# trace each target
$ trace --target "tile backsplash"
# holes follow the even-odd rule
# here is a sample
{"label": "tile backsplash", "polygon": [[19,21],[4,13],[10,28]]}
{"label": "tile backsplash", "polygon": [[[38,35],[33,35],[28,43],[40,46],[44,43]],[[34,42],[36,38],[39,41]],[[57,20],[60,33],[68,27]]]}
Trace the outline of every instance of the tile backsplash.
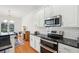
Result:
{"label": "tile backsplash", "polygon": [[40,28],[37,30],[41,32],[39,33],[46,34],[51,31],[53,30],[58,31],[64,31],[64,38],[68,38],[72,39],[77,40],[77,37],[79,37],[79,28],[75,27],[52,27],[48,28]]}

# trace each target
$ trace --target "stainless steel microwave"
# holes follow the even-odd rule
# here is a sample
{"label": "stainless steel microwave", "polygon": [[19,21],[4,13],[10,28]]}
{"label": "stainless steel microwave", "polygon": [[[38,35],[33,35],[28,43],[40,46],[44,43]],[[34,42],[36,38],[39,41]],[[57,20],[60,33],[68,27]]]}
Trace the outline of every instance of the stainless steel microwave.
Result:
{"label": "stainless steel microwave", "polygon": [[45,20],[45,21],[44,24],[45,22],[45,27],[60,27],[62,23],[62,19],[61,15],[56,15],[58,16],[55,16],[52,18]]}

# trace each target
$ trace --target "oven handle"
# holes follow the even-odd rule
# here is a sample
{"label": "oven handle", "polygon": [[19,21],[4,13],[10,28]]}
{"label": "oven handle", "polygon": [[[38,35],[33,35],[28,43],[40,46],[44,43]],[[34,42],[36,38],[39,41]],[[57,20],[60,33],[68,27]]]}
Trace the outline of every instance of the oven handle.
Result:
{"label": "oven handle", "polygon": [[41,44],[40,46],[49,51],[53,53],[57,53],[58,52],[48,47]]}
{"label": "oven handle", "polygon": [[40,39],[42,40],[53,44],[57,44],[57,42],[50,41],[45,39]]}

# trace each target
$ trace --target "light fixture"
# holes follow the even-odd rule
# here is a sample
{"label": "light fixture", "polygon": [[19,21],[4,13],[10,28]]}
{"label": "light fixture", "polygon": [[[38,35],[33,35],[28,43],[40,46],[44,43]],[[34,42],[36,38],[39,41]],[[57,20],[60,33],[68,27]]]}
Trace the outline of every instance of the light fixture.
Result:
{"label": "light fixture", "polygon": [[52,18],[48,18],[46,19],[50,19]]}
{"label": "light fixture", "polygon": [[14,23],[14,21],[12,20],[9,21],[10,23]]}
{"label": "light fixture", "polygon": [[14,23],[13,19],[12,21],[11,10],[8,10],[8,14],[9,13],[7,17],[8,18],[3,21],[5,23],[9,22],[10,23]]}
{"label": "light fixture", "polygon": [[14,23],[13,19],[12,21],[11,10],[8,10],[9,14],[9,19],[10,17],[9,21],[10,23]]}
{"label": "light fixture", "polygon": [[6,19],[2,22],[7,23],[9,21]]}

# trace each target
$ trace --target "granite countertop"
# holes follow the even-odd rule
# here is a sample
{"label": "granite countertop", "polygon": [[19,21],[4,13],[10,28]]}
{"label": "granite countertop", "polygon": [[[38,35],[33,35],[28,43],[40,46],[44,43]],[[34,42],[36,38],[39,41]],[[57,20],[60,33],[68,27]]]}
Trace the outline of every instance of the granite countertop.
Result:
{"label": "granite countertop", "polygon": [[6,33],[8,34],[2,33],[4,34],[0,34],[0,36],[11,35],[16,35],[16,33]]}
{"label": "granite countertop", "polygon": [[[79,48],[77,44],[77,40],[70,39],[68,38],[63,38],[63,40],[54,39],[49,37],[48,36],[43,34],[38,34],[40,35],[34,35],[40,37],[44,39],[45,39],[56,42],[64,44],[72,47]],[[35,34],[30,34],[33,35]]]}

